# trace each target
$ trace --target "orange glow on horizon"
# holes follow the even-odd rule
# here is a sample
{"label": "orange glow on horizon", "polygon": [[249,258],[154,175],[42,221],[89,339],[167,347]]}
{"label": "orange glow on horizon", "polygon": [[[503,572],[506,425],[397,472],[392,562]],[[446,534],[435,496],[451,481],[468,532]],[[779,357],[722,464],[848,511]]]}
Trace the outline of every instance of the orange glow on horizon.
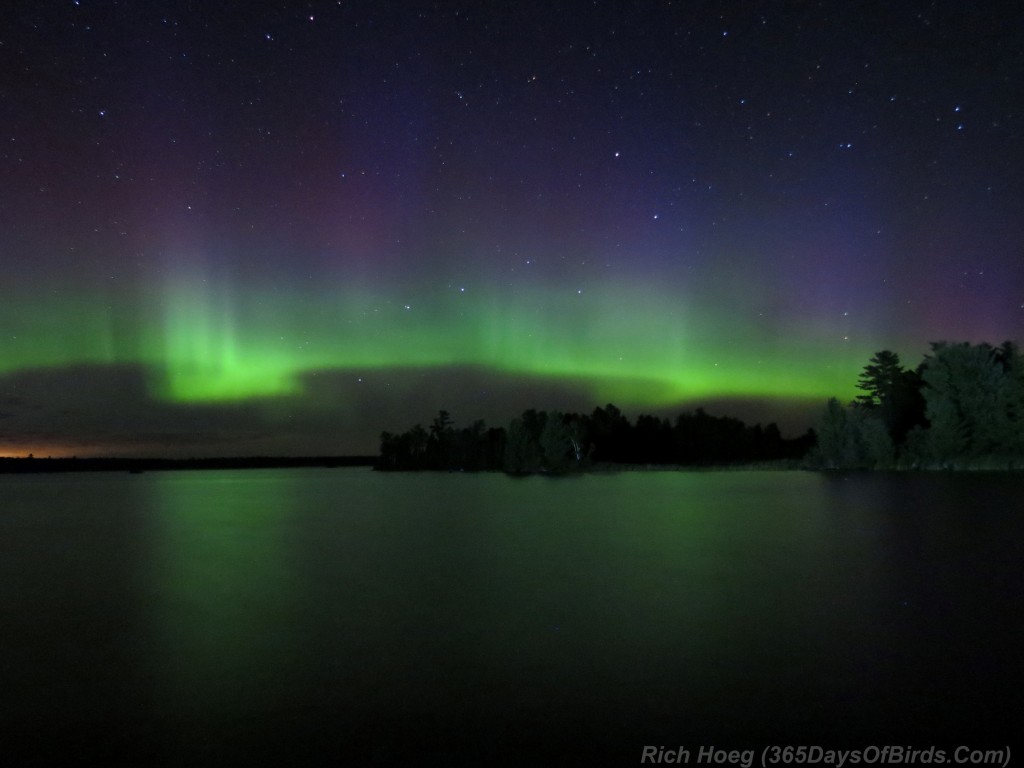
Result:
{"label": "orange glow on horizon", "polygon": [[38,443],[36,444],[21,444],[0,447],[0,458],[67,458],[84,455],[80,446],[69,446],[65,444],[55,444]]}

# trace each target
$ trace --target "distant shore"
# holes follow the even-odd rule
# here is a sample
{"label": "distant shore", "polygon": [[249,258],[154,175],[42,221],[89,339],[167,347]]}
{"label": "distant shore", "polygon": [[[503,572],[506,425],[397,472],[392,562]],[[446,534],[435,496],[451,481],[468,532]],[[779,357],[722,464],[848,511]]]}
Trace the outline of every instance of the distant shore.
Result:
{"label": "distant shore", "polygon": [[[374,467],[378,471],[400,474],[428,472],[447,474],[464,470],[425,469],[381,470],[378,456],[331,456],[327,457],[238,457],[178,459],[156,458],[0,457],[0,474],[27,474],[85,472],[120,472],[139,473],[157,471],[207,470],[230,470],[315,467],[326,468],[355,467]],[[540,476],[565,477],[592,474],[609,474],[627,472],[757,471],[798,471],[807,469],[799,460],[776,460],[750,463],[685,465],[673,464],[643,464],[600,462],[574,471],[558,473],[552,472],[506,473],[501,470],[471,470],[472,474],[489,472],[522,476]]]}
{"label": "distant shore", "polygon": [[22,474],[105,471],[139,473],[153,471],[293,468],[312,467],[336,468],[341,467],[371,466],[378,460],[375,456],[322,456],[318,457],[241,457],[173,459],[149,458],[64,458],[0,458],[0,474]]}
{"label": "distant shore", "polygon": [[[178,459],[154,458],[0,457],[0,474],[34,474],[80,472],[127,472],[136,474],[157,471],[222,470],[367,467],[386,473],[404,474],[425,472],[443,474],[467,471],[438,469],[385,469],[380,467],[378,456],[321,456],[317,457],[235,457]],[[507,474],[512,477],[564,477],[641,472],[732,472],[761,471],[780,472],[807,471],[833,475],[844,475],[854,473],[905,473],[1024,472],[1021,462],[984,462],[951,466],[931,466],[890,468],[883,470],[827,468],[809,465],[803,460],[782,459],[769,461],[727,464],[642,464],[602,462],[568,472],[539,472],[508,473],[501,470],[469,470],[469,474],[492,473]]]}

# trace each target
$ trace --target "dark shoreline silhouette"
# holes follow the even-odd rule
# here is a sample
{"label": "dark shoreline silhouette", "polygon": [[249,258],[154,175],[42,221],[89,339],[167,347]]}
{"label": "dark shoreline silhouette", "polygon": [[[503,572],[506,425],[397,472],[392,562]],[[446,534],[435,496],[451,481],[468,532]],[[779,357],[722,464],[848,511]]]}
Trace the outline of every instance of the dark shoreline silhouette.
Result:
{"label": "dark shoreline silhouette", "polygon": [[315,467],[330,468],[364,466],[372,466],[378,459],[374,456],[281,457],[239,457],[172,459],[160,458],[36,458],[31,456],[23,458],[0,458],[0,474],[22,474],[106,471],[138,473],[154,471],[248,469],[292,468]]}
{"label": "dark shoreline silhouette", "polygon": [[856,385],[863,393],[845,406],[836,398],[829,399],[817,430],[818,444],[808,457],[809,467],[826,470],[980,470],[1019,471],[1024,469],[1024,356],[1015,342],[1007,341],[997,347],[987,344],[931,342],[930,351],[915,368],[905,368],[897,353],[886,349],[875,354],[864,368]]}
{"label": "dark shoreline silhouette", "polygon": [[0,474],[97,471],[145,471],[370,466],[382,471],[503,471],[511,475],[688,469],[813,469],[821,471],[875,470],[1024,470],[1024,356],[1012,340],[1000,345],[936,342],[916,369],[905,368],[896,353],[884,349],[870,358],[856,385],[864,393],[844,407],[835,397],[829,400],[819,426],[796,438],[784,438],[775,423],[748,425],[736,418],[710,415],[701,408],[680,414],[673,420],[642,414],[632,421],[611,403],[588,414],[528,409],[504,427],[488,427],[481,419],[458,428],[449,413],[442,409],[426,428],[418,424],[401,433],[381,432],[379,455],[310,457],[146,458],[0,458]]}
{"label": "dark shoreline silhouette", "polygon": [[864,393],[844,407],[836,398],[829,399],[819,426],[796,438],[783,438],[775,424],[749,426],[736,418],[709,415],[702,409],[679,415],[673,420],[642,414],[632,422],[613,404],[595,408],[590,414],[528,409],[506,427],[488,427],[481,419],[458,428],[447,411],[441,410],[426,429],[420,423],[401,433],[382,432],[377,471],[504,471],[510,475],[559,474],[597,471],[722,468],[811,469],[822,471],[873,470],[1024,470],[1024,355],[1013,340],[1001,345],[933,342],[929,353],[915,369],[904,368],[897,354],[887,349],[874,354],[862,371],[856,386]]}
{"label": "dark shoreline silhouette", "polygon": [[441,410],[426,429],[418,424],[403,433],[382,432],[380,454],[374,469],[385,471],[503,471],[512,476],[537,474],[556,475],[573,473],[665,469],[753,468],[796,469],[817,439],[812,429],[798,438],[783,438],[775,423],[748,425],[736,418],[710,415],[702,409],[679,414],[674,420],[641,414],[632,422],[615,406],[609,403],[587,414],[527,409],[506,427],[488,427],[481,419],[459,428],[447,411]]}

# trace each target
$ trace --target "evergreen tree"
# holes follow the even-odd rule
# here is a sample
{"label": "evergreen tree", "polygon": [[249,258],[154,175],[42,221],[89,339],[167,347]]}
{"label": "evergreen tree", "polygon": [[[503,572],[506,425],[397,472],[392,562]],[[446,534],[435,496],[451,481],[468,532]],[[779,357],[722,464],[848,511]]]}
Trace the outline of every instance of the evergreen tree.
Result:
{"label": "evergreen tree", "polygon": [[570,433],[564,421],[564,415],[556,411],[548,414],[539,442],[545,468],[549,471],[555,473],[563,473],[571,469],[573,462],[570,440]]}
{"label": "evergreen tree", "polygon": [[522,418],[514,418],[509,426],[504,456],[504,471],[514,474],[521,474],[539,471],[542,457],[539,441],[534,437],[531,430]]}
{"label": "evergreen tree", "polygon": [[933,458],[942,463],[1008,453],[1013,445],[1015,387],[1012,375],[989,344],[972,345],[965,343],[936,342],[931,345],[932,353],[926,357],[922,372],[929,427],[929,448]]}
{"label": "evergreen tree", "polygon": [[1009,452],[1016,456],[1024,456],[1024,356],[1013,341],[1005,341],[995,352],[996,361],[1003,369],[1006,375],[1006,416],[1004,441]]}
{"label": "evergreen tree", "polygon": [[630,440],[631,426],[629,422],[617,407],[612,404],[608,404],[603,408],[597,407],[591,416],[591,437],[596,461],[623,462],[629,461],[629,449],[628,444]]}
{"label": "evergreen tree", "polygon": [[885,425],[876,410],[856,403],[844,408],[836,398],[829,398],[818,432],[818,443],[815,456],[816,463],[827,469],[882,469],[892,467],[894,460],[894,447]]}
{"label": "evergreen tree", "polygon": [[880,407],[885,401],[891,397],[901,378],[903,371],[898,354],[888,350],[882,350],[874,355],[859,376],[857,388],[863,390],[866,394],[858,396],[857,401],[865,406],[874,407]]}
{"label": "evergreen tree", "polygon": [[431,423],[426,449],[426,459],[428,467],[432,469],[451,469],[455,439],[453,424],[450,414],[446,410],[441,410]]}
{"label": "evergreen tree", "polygon": [[922,382],[918,373],[903,369],[897,353],[884,349],[874,355],[859,376],[857,387],[866,393],[857,397],[856,401],[859,406],[878,411],[894,445],[902,444],[911,428],[925,424],[925,403],[921,393]]}

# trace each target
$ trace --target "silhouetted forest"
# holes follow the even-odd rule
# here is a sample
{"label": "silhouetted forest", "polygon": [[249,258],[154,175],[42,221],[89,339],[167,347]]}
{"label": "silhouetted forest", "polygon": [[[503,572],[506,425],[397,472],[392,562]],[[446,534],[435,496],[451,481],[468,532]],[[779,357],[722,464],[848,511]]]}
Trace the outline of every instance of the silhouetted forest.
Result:
{"label": "silhouetted forest", "polygon": [[987,344],[935,342],[916,369],[904,369],[897,354],[886,349],[873,356],[861,374],[857,385],[864,393],[843,407],[835,397],[829,400],[818,431],[818,444],[808,459],[813,466],[829,469],[863,468],[870,469],[1024,469],[1024,357],[1014,342],[1007,341],[997,348]]}
{"label": "silhouetted forest", "polygon": [[748,426],[736,418],[711,416],[701,409],[680,415],[673,421],[643,414],[631,423],[616,406],[610,404],[586,414],[526,410],[506,427],[487,427],[482,420],[458,429],[447,412],[442,410],[426,428],[417,424],[402,434],[382,433],[378,470],[503,470],[512,474],[573,472],[606,465],[672,465],[705,466],[801,459],[814,444],[813,430],[797,439],[783,439],[776,424]]}

